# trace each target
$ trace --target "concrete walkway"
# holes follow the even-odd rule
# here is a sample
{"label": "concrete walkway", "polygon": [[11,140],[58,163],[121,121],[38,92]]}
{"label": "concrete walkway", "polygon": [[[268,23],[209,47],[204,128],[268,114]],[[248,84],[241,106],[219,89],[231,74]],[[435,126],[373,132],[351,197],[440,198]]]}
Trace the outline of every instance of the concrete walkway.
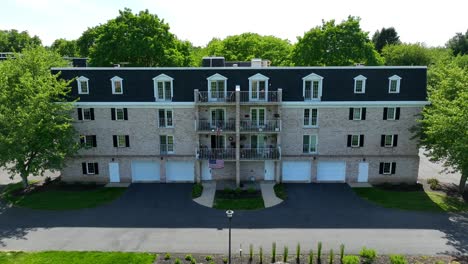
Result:
{"label": "concrete walkway", "polygon": [[216,190],[216,181],[212,181],[210,182],[206,182],[202,183],[203,187],[203,191],[201,196],[192,200],[201,205],[212,208],[213,206],[214,199]]}
{"label": "concrete walkway", "polygon": [[266,208],[272,207],[277,205],[283,202],[283,200],[279,199],[276,195],[274,191],[274,187],[275,183],[273,182],[262,182],[260,184],[262,195],[264,202]]}

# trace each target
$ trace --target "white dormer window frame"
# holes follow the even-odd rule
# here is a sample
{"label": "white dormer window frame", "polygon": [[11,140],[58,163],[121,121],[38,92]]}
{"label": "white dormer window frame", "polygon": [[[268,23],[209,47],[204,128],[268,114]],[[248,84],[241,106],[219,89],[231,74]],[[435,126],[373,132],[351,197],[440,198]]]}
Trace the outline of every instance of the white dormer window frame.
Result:
{"label": "white dormer window frame", "polygon": [[[122,78],[118,76],[114,76],[114,77],[110,79],[112,87],[112,94],[123,94],[123,80]],[[117,83],[119,83],[120,87],[120,91],[116,90],[118,87]]]}
{"label": "white dormer window frame", "polygon": [[[154,96],[156,101],[172,101],[173,95],[173,78],[165,74],[161,74],[153,78],[154,88]],[[170,98],[168,98],[168,90],[169,88],[167,87],[168,83],[170,86]],[[162,94],[160,93],[159,92],[159,88],[162,88]]]}
{"label": "white dormer window frame", "polygon": [[[83,76],[81,76],[76,79],[77,80],[78,94],[89,94],[89,79]],[[86,89],[87,90],[83,91],[84,86],[83,88],[82,83],[86,83]]]}
{"label": "white dormer window frame", "polygon": [[[208,100],[211,101],[216,101],[220,100],[224,101],[226,99],[227,95],[227,78],[224,76],[217,73],[207,78],[208,86],[207,88],[208,92]],[[219,92],[220,88],[219,86],[221,82],[223,86],[223,92]]]}
{"label": "white dormer window frame", "polygon": [[[364,94],[365,92],[366,86],[366,82],[367,78],[365,76],[361,75],[354,77],[354,93],[360,94]],[[358,89],[358,84],[361,83],[360,92]]]}
{"label": "white dormer window frame", "polygon": [[391,93],[400,93],[400,89],[401,77],[397,75],[392,75],[394,76],[389,77],[389,85],[388,92]]}
{"label": "white dormer window frame", "polygon": [[[248,78],[249,82],[249,101],[268,101],[268,95],[269,77],[263,75],[259,73],[256,74]],[[261,82],[264,82],[263,87],[261,87]],[[260,90],[264,88],[264,91]]]}
{"label": "white dormer window frame", "polygon": [[[313,100],[320,101],[321,99],[322,93],[323,81],[324,77],[321,76],[314,73],[312,73],[302,78],[303,80],[303,96],[305,101],[315,101]],[[310,82],[310,94],[306,93],[306,86],[307,82]],[[317,89],[316,93],[314,90]]]}

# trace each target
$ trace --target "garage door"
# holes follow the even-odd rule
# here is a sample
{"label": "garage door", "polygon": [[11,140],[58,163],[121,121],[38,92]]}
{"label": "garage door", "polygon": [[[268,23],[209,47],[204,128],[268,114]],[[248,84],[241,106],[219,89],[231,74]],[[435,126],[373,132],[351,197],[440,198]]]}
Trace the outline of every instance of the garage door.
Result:
{"label": "garage door", "polygon": [[282,180],[285,181],[292,181],[290,182],[296,181],[305,182],[303,181],[309,182],[311,178],[311,162],[309,161],[283,161],[282,168]]}
{"label": "garage door", "polygon": [[143,182],[147,181],[149,182],[160,181],[160,166],[158,162],[148,161],[132,161],[131,165],[132,175],[132,181],[135,182]]}
{"label": "garage door", "polygon": [[346,169],[346,163],[344,162],[318,162],[317,175],[317,180],[320,181],[345,181]]}
{"label": "garage door", "polygon": [[166,164],[166,181],[176,182],[180,181],[185,182],[193,182],[194,180],[194,162],[192,161],[167,161]]}

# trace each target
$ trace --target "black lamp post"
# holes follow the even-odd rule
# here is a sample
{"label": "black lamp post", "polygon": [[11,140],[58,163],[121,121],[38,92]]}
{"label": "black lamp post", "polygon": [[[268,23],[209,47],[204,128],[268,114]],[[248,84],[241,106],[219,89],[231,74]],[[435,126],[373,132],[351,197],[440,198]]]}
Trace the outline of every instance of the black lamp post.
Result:
{"label": "black lamp post", "polygon": [[227,210],[226,213],[227,216],[229,220],[229,264],[231,264],[231,221],[234,213],[235,212],[231,210]]}

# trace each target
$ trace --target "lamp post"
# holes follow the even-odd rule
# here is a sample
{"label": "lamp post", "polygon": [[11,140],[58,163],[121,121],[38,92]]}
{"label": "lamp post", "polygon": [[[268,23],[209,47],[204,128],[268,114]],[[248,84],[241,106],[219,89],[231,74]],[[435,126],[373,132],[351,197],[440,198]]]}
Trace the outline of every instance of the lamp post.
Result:
{"label": "lamp post", "polygon": [[229,264],[231,264],[231,221],[234,213],[235,212],[231,210],[227,210],[226,213],[227,216],[229,221],[229,256],[228,254],[229,258]]}

